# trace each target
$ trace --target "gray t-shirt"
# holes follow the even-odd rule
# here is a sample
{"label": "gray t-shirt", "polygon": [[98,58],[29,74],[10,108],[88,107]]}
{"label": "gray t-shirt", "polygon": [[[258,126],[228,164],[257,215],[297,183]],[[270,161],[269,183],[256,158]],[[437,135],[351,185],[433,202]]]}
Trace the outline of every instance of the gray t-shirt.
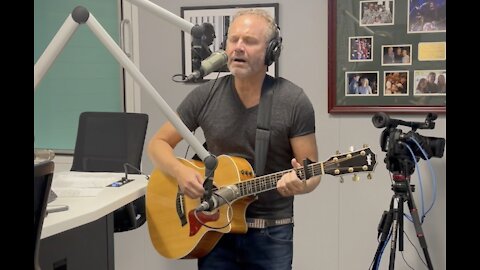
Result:
{"label": "gray t-shirt", "polygon": [[[246,158],[254,167],[256,124],[259,105],[246,109],[241,101],[234,87],[234,80],[232,74],[219,78],[216,82],[212,80],[195,88],[192,92],[190,92],[176,110],[182,120],[192,132],[200,126],[204,133],[209,152],[217,157],[222,154]],[[315,133],[315,119],[313,106],[302,89],[286,79],[280,78],[275,79],[267,75],[266,79],[277,80],[277,85],[274,90],[270,129],[270,141],[265,170],[265,174],[291,169],[291,161],[293,154],[289,139],[295,137]],[[247,209],[246,217],[269,218],[284,218],[293,216],[293,197],[282,197],[276,189],[258,194],[258,200],[254,201]]]}

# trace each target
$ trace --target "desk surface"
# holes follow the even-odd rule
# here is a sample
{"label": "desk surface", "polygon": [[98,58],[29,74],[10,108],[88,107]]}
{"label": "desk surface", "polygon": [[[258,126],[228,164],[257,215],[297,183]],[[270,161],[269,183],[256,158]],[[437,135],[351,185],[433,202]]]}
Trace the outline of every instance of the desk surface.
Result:
{"label": "desk surface", "polygon": [[66,211],[50,213],[45,217],[41,235],[42,239],[91,222],[96,220],[110,213],[128,203],[131,202],[145,194],[148,181],[146,180],[145,175],[136,175],[130,174],[128,178],[133,178],[134,180],[120,187],[105,187],[96,197],[58,197],[48,205],[68,205],[69,209]]}

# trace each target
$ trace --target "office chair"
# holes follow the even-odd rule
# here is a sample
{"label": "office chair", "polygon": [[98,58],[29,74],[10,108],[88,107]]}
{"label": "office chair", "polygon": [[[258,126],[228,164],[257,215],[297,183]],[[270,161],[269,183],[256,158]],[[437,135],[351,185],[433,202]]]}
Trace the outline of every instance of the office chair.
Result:
{"label": "office chair", "polygon": [[[114,112],[84,112],[80,115],[72,167],[70,171],[97,172],[123,172],[127,171],[128,174],[139,174],[141,161],[148,122],[148,115],[140,113]],[[119,232],[131,230],[139,227],[144,224],[146,220],[145,205],[145,195],[114,211],[114,231]],[[126,162],[137,170],[124,165]]]}
{"label": "office chair", "polygon": [[33,252],[34,258],[34,270],[40,270],[39,261],[39,252],[40,240],[43,224],[44,219],[46,214],[47,202],[48,197],[51,187],[53,177],[54,167],[54,161],[48,160],[35,164],[34,165],[34,223],[33,228],[34,248]]}

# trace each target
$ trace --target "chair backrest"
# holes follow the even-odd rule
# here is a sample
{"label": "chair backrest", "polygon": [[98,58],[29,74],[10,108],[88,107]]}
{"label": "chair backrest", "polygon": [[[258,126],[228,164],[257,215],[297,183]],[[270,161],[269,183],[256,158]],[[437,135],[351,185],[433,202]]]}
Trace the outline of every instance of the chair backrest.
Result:
{"label": "chair backrest", "polygon": [[48,197],[51,187],[53,177],[54,169],[54,161],[48,160],[35,164],[34,165],[34,225],[33,229],[34,255],[34,269],[40,269],[39,264],[39,254],[40,238],[42,230],[44,218],[45,218]]}
{"label": "chair backrest", "polygon": [[[113,112],[83,112],[80,116],[73,160],[71,171],[100,172],[125,172],[124,164],[127,163],[140,170],[141,161],[148,122],[148,115],[141,113]],[[115,232],[124,231],[137,228],[146,222],[145,205],[145,198],[144,196],[131,203],[115,211],[114,214]],[[137,174],[140,172],[127,165],[127,172],[130,174]]]}

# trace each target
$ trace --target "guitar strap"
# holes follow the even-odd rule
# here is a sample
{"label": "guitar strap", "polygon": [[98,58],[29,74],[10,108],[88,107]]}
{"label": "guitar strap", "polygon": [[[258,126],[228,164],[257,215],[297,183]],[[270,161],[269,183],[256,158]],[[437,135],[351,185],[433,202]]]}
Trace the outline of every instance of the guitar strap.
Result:
{"label": "guitar strap", "polygon": [[267,154],[269,145],[270,133],[270,120],[271,116],[273,99],[274,89],[277,84],[272,77],[266,75],[266,79],[264,84],[262,88],[262,92],[260,100],[257,118],[256,140],[255,143],[255,157],[254,161],[255,165],[255,175],[260,176],[264,174],[265,167],[267,158]]}

